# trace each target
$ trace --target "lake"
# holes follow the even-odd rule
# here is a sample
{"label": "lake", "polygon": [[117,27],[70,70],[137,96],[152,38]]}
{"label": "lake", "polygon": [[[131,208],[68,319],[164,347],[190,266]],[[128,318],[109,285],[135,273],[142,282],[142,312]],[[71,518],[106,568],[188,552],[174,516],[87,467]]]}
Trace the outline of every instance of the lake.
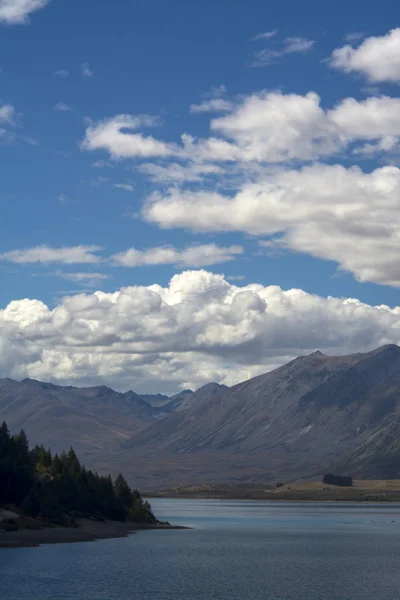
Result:
{"label": "lake", "polygon": [[151,503],[158,517],[179,524],[193,526],[194,530],[142,531],[127,538],[69,545],[65,544],[28,549],[0,550],[0,595],[2,600],[280,600],[392,600],[399,597],[400,583],[400,505],[386,504],[367,504],[277,503],[250,501],[184,500],[154,499]]}

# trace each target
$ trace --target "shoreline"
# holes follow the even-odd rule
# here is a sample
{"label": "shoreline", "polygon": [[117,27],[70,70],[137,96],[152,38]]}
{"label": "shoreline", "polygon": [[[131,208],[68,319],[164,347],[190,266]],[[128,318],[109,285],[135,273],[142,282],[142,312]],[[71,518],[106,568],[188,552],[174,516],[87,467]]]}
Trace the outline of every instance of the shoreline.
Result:
{"label": "shoreline", "polygon": [[159,524],[141,524],[126,522],[120,522],[110,521],[100,522],[83,519],[78,521],[78,527],[46,527],[42,529],[23,529],[13,532],[7,532],[0,530],[0,549],[31,548],[49,544],[58,544],[88,542],[95,542],[104,539],[113,539],[126,537],[138,531],[167,530],[186,530],[190,529],[189,527]]}

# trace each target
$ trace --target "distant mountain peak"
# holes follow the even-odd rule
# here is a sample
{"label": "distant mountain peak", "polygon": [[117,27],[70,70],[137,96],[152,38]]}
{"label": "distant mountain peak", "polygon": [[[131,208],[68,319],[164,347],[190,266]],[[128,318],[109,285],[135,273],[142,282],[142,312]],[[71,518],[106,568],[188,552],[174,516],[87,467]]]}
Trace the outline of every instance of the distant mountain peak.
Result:
{"label": "distant mountain peak", "polygon": [[376,352],[386,352],[384,351],[396,352],[400,353],[400,348],[398,345],[394,344],[386,344],[379,348],[378,348]]}
{"label": "distant mountain peak", "polygon": [[318,357],[318,356],[322,357],[327,356],[319,350],[318,350],[314,352],[309,355],[309,356],[313,356]]}
{"label": "distant mountain peak", "polygon": [[229,388],[227,386],[220,384],[219,384],[216,382],[211,382],[207,384],[206,384],[197,390],[196,393],[200,391],[200,390],[204,391],[219,390],[224,391],[222,390],[226,390]]}

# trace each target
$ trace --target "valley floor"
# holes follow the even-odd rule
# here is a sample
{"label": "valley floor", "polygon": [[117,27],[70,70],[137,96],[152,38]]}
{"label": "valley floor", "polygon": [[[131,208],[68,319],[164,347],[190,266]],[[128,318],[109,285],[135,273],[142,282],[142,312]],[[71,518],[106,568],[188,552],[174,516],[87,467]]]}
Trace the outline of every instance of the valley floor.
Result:
{"label": "valley floor", "polygon": [[244,484],[239,486],[214,484],[196,485],[168,490],[154,494],[153,497],[186,498],[244,499],[279,501],[345,501],[362,502],[366,501],[377,502],[400,502],[400,480],[355,480],[352,487],[341,487],[324,484],[320,482],[294,482],[275,488],[252,484]]}

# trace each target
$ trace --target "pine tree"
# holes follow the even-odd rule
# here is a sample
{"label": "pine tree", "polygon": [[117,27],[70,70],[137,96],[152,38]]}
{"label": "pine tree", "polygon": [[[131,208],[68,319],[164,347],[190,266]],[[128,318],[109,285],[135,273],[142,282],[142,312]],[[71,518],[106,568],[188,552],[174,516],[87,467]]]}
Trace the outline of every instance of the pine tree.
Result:
{"label": "pine tree", "polygon": [[132,491],[126,481],[121,472],[117,477],[114,484],[115,493],[116,497],[121,503],[123,507],[127,510],[131,509],[133,500],[133,496]]}
{"label": "pine tree", "polygon": [[29,449],[29,443],[24,430],[11,437],[6,422],[0,426],[0,505],[14,504],[28,516],[45,518],[50,522],[66,525],[78,517],[92,517],[103,519],[125,520],[127,516],[141,522],[156,522],[149,503],[144,502],[137,490],[132,491],[121,473],[113,483],[111,476],[100,476],[82,467],[73,447],[68,452],[54,455],[42,445]]}
{"label": "pine tree", "polygon": [[67,455],[67,462],[66,460],[68,474],[75,479],[79,477],[81,470],[81,466],[76,454],[72,447],[71,447]]}
{"label": "pine tree", "polygon": [[62,463],[58,454],[55,454],[53,458],[51,467],[53,476],[56,476],[61,474],[62,470]]}

